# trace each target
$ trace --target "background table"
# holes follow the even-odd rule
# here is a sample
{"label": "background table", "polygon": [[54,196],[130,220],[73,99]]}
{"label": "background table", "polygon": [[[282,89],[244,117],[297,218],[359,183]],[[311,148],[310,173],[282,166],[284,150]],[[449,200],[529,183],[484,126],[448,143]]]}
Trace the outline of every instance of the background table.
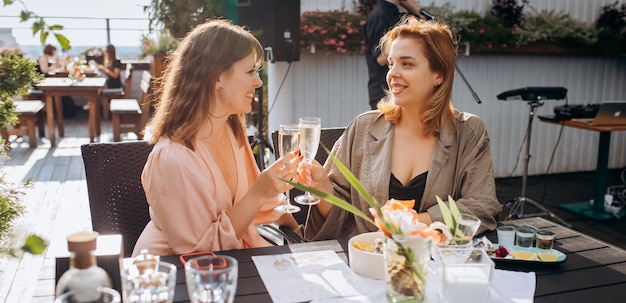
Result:
{"label": "background table", "polygon": [[[545,117],[539,116],[540,121],[548,123],[557,124],[575,128],[596,131],[600,133],[596,171],[596,175],[593,196],[593,206],[591,207],[588,202],[582,202],[563,204],[561,207],[580,214],[596,219],[602,219],[615,218],[612,214],[605,212],[604,207],[604,196],[607,190],[607,177],[610,147],[610,139],[612,131],[622,131],[626,130],[626,125],[620,125],[598,126],[575,120],[556,121]],[[622,217],[626,211],[622,210]]]}
{"label": "background table", "polygon": [[56,147],[56,140],[54,124],[54,113],[56,110],[57,116],[57,124],[60,138],[64,136],[63,117],[62,101],[61,96],[85,96],[88,98],[89,112],[89,132],[90,142],[95,142],[95,135],[100,135],[100,125],[99,104],[100,92],[106,83],[106,78],[100,77],[86,78],[80,82],[74,83],[68,78],[63,78],[49,77],[37,84],[36,89],[41,90],[43,93],[46,105],[48,129],[49,137],[52,147]]}

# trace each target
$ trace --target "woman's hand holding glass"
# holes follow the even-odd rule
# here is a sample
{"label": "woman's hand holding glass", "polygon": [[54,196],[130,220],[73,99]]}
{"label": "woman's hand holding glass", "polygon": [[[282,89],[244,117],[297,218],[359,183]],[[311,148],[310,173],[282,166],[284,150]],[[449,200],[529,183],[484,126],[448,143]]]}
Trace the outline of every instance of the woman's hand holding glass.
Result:
{"label": "woman's hand holding glass", "polygon": [[280,179],[289,180],[293,179],[296,173],[298,165],[302,161],[302,157],[298,156],[298,151],[293,151],[280,158],[264,170],[263,170],[254,184],[251,190],[255,192],[258,200],[262,201],[266,199],[273,198],[292,188],[292,186]]}
{"label": "woman's hand holding glass", "polygon": [[[299,145],[301,154],[304,156],[304,162],[311,164],[315,159],[320,140],[321,132],[321,119],[316,117],[304,117],[299,119]],[[307,192],[303,195],[297,196],[294,200],[300,204],[305,205],[314,205],[319,203],[320,199],[309,192]]]}
{"label": "woman's hand holding glass", "polygon": [[[295,154],[299,153],[298,148],[299,137],[298,126],[297,124],[279,124],[278,141],[278,155],[282,157],[286,154],[291,153]],[[290,199],[289,190],[286,190],[284,196],[284,203],[275,207],[274,209],[279,212],[286,213],[293,213],[298,212],[302,209],[298,206],[290,204]],[[286,180],[292,180],[290,178]]]}

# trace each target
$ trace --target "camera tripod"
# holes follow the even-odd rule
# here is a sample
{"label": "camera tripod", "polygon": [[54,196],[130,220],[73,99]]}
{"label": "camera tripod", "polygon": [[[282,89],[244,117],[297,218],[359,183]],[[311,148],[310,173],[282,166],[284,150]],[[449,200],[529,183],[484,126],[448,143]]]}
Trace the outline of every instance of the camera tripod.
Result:
{"label": "camera tripod", "polygon": [[[507,202],[506,205],[510,206],[511,210],[507,218],[513,217],[517,218],[521,218],[547,215],[558,221],[563,225],[571,228],[572,226],[539,203],[531,199],[526,197],[526,191],[528,172],[528,166],[530,158],[530,148],[532,129],[532,125],[535,114],[537,108],[543,105],[538,95],[536,99],[527,101],[527,102],[530,107],[528,124],[526,132],[526,136],[524,160],[521,195]],[[527,202],[541,211],[534,213],[524,214],[524,207]]]}

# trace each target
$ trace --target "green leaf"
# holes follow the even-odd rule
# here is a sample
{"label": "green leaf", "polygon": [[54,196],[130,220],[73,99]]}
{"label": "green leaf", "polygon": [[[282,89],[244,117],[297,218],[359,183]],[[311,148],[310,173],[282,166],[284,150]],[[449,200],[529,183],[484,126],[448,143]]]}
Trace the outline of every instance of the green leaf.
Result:
{"label": "green leaf", "polygon": [[50,30],[62,30],[64,28],[63,25],[55,24],[56,25],[52,25],[47,28]]}
{"label": "green leaf", "polygon": [[67,39],[64,35],[57,33],[54,34],[62,49],[67,50],[69,50],[73,47],[71,47],[69,39]]}
{"label": "green leaf", "polygon": [[42,30],[40,34],[40,41],[42,44],[46,44],[45,43],[49,34],[49,32],[45,31]]}
{"label": "green leaf", "polygon": [[29,20],[32,16],[32,13],[28,11],[21,11],[20,14],[20,22],[25,22]]}
{"label": "green leaf", "polygon": [[448,207],[438,195],[436,195],[436,199],[441,211],[443,219],[445,224],[451,232],[453,232],[456,226],[451,214],[450,210]]}
{"label": "green leaf", "polygon": [[379,221],[383,224],[386,229],[395,234],[399,233],[399,230],[394,225],[388,224],[383,215],[380,207],[380,203],[373,198],[359,181],[344,164],[340,161],[332,154],[330,152],[327,147],[322,144],[323,148],[329,156],[329,157],[348,181],[366,201],[370,207],[374,209],[380,219]]}
{"label": "green leaf", "polygon": [[461,214],[454,199],[449,195],[448,196],[448,200],[452,217],[456,227],[456,223],[460,220],[461,216]]}
{"label": "green leaf", "polygon": [[39,22],[33,22],[32,27],[32,32],[34,36],[37,32],[44,30],[43,29],[43,23]]}
{"label": "green leaf", "polygon": [[46,241],[42,238],[36,235],[29,235],[23,247],[22,248],[23,251],[30,253],[34,255],[42,254],[45,250],[47,246],[47,245]]}
{"label": "green leaf", "polygon": [[323,192],[301,184],[286,180],[279,179],[303,191],[307,191],[351,213],[362,218],[371,224],[375,224],[373,220],[359,209],[354,206],[346,201],[341,199],[337,197]]}

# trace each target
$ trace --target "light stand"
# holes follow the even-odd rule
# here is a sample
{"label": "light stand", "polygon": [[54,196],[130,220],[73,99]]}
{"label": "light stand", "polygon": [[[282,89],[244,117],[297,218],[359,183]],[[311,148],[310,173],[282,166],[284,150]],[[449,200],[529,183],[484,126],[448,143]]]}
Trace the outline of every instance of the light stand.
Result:
{"label": "light stand", "polygon": [[251,148],[258,147],[257,158],[257,164],[260,171],[264,170],[265,166],[265,148],[268,147],[273,154],[273,150],[271,146],[267,141],[266,136],[264,132],[264,119],[265,121],[263,110],[263,87],[259,87],[257,90],[258,109],[257,116],[257,134],[251,143]]}
{"label": "light stand", "polygon": [[[528,172],[528,166],[530,158],[530,148],[532,129],[532,125],[535,114],[536,108],[543,106],[543,104],[540,100],[542,98],[538,96],[533,100],[526,101],[530,107],[528,123],[526,134],[526,143],[524,159],[521,195],[518,197],[513,199],[506,204],[511,206],[509,217],[513,216],[516,218],[521,218],[539,216],[548,215],[558,221],[563,225],[571,228],[572,226],[540,204],[533,200],[526,197],[526,191]],[[527,202],[540,210],[540,212],[534,213],[524,214],[524,207]]]}

